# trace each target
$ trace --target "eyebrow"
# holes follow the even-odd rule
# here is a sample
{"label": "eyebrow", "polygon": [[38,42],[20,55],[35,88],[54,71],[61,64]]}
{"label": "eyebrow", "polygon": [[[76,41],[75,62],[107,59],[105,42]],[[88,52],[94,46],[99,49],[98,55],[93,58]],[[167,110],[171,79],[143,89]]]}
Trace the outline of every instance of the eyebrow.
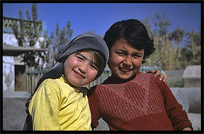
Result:
{"label": "eyebrow", "polygon": [[90,62],[92,62],[90,63],[96,65],[96,63],[86,57],[80,53],[75,53],[81,56],[86,60]]}
{"label": "eyebrow", "polygon": [[[126,50],[120,49],[117,51],[125,52],[123,53],[128,53]],[[133,54],[141,54],[141,52],[139,51],[135,52],[131,53]]]}

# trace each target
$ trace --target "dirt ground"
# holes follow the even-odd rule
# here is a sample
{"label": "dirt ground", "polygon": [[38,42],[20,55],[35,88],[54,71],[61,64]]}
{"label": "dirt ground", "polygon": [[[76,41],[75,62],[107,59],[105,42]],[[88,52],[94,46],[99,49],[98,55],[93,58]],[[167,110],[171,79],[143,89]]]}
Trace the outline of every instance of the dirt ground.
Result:
{"label": "dirt ground", "polygon": [[[3,98],[3,130],[7,131],[20,130],[20,132],[23,128],[24,123],[26,118],[25,105],[27,98]],[[94,130],[109,130],[109,129],[105,122],[101,119],[99,123],[101,124]]]}
{"label": "dirt ground", "polygon": [[[21,131],[22,129],[26,118],[25,105],[27,98],[3,98],[3,130],[6,131],[19,131],[17,130]],[[193,125],[194,130],[201,130],[201,114],[189,113],[188,114],[190,119]],[[109,129],[105,122],[101,119],[99,122],[99,126],[94,130],[109,130]]]}

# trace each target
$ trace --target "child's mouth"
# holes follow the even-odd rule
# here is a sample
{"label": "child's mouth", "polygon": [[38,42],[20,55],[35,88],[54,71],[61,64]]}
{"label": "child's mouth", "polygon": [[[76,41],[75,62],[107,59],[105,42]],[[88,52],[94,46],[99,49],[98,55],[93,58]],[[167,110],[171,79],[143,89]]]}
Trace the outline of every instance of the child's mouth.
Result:
{"label": "child's mouth", "polygon": [[84,75],[74,70],[74,72],[76,75],[77,76],[84,79],[86,77]]}

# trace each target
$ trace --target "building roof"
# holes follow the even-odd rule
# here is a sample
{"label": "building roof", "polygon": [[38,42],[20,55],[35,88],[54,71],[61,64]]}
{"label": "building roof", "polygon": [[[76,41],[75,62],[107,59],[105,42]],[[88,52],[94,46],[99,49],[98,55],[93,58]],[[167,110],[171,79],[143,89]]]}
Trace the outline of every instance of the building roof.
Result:
{"label": "building roof", "polygon": [[47,49],[38,48],[32,47],[28,47],[14,46],[3,46],[3,56],[17,56],[27,52],[35,51],[44,52],[42,51],[47,51]]}
{"label": "building roof", "polygon": [[[13,34],[12,26],[16,21],[18,25],[20,25],[19,22],[20,24],[20,19],[16,18],[9,17],[3,16],[3,33],[12,33]],[[42,30],[40,36],[43,36],[45,31],[47,30],[47,27],[46,22],[41,20],[42,24],[41,23],[42,27]],[[22,20],[25,22],[30,22],[27,20]],[[40,23],[40,21],[36,21],[38,22],[39,25]],[[32,22],[34,21],[29,21]]]}

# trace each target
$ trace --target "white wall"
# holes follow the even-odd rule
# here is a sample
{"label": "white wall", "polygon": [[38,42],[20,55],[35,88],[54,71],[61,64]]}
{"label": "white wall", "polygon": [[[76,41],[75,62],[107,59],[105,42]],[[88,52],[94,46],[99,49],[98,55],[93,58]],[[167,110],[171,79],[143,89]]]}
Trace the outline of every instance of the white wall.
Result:
{"label": "white wall", "polygon": [[[15,91],[15,77],[14,62],[14,58],[10,56],[3,56],[3,82],[2,80],[3,86],[3,92],[7,90],[8,91]],[[5,42],[7,45],[18,46],[17,41],[14,34],[7,33],[3,33],[3,44],[2,44],[3,46]]]}
{"label": "white wall", "polygon": [[[21,65],[25,63],[19,62],[22,60],[20,56],[16,57],[8,56],[3,56],[3,83],[2,81],[3,85],[3,92],[6,91],[15,91],[15,70],[14,66],[17,65]],[[2,44],[3,46],[6,42],[6,45],[17,46],[18,46],[18,42],[16,38],[15,39],[15,35],[10,33],[3,33],[3,44]],[[44,38],[42,37],[40,37],[37,42],[36,46],[37,48],[41,47],[39,45],[39,40],[42,41],[43,41]]]}
{"label": "white wall", "polygon": [[14,66],[14,62],[13,57],[7,56],[3,56],[3,83],[2,81],[3,85],[3,91],[7,91],[5,90],[11,91],[15,91],[15,77]]}
{"label": "white wall", "polygon": [[3,44],[2,44],[3,46],[5,42],[7,45],[18,46],[17,41],[17,39],[16,39],[14,34],[8,33],[3,33]]}

